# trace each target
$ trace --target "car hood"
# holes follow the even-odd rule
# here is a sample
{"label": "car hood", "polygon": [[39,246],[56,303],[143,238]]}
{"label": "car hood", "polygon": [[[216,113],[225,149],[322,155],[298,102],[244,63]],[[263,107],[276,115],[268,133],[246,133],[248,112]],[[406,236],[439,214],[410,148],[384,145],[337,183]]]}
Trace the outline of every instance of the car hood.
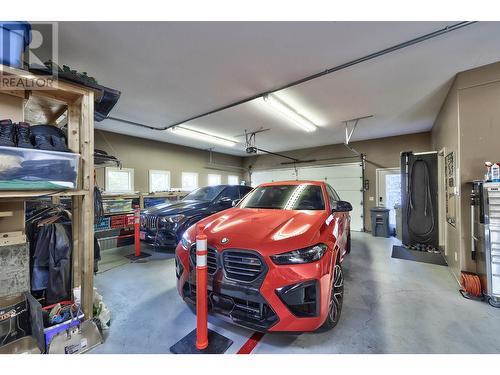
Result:
{"label": "car hood", "polygon": [[194,210],[198,210],[206,208],[210,205],[210,202],[193,201],[190,200],[186,201],[180,201],[167,204],[163,204],[151,207],[147,209],[142,211],[142,214],[150,215],[163,216],[168,216],[172,215],[185,214],[189,212]]}
{"label": "car hood", "polygon": [[213,215],[199,223],[205,226],[204,232],[208,237],[209,244],[219,249],[228,248],[251,249],[268,255],[285,251],[313,245],[319,241],[320,231],[323,227],[328,214],[324,211],[304,211],[237,208],[233,208]]}

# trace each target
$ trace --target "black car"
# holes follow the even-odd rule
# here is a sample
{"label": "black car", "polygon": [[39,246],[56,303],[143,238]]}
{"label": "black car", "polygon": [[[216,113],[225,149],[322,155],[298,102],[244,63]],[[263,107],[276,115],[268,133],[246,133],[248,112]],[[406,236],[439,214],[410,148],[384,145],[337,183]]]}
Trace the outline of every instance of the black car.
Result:
{"label": "black car", "polygon": [[233,185],[217,185],[199,188],[193,191],[180,201],[161,204],[148,208],[141,213],[141,240],[156,245],[166,247],[175,247],[180,240],[185,230],[200,220],[213,214],[231,207],[253,189],[249,186]]}

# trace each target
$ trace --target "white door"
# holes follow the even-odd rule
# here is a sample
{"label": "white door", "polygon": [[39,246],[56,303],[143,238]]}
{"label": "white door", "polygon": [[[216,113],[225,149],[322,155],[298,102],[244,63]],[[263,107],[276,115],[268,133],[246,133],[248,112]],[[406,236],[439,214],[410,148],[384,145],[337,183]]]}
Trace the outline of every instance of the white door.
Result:
{"label": "white door", "polygon": [[376,173],[377,193],[377,206],[384,207],[390,209],[389,219],[389,223],[392,228],[395,228],[396,224],[396,218],[394,206],[401,204],[401,177],[400,168],[386,168],[384,169],[377,169]]}
{"label": "white door", "polygon": [[293,168],[256,171],[252,172],[251,179],[251,185],[256,186],[262,183],[269,182],[289,180],[306,180],[325,181],[331,185],[337,192],[341,199],[350,202],[354,208],[351,214],[351,229],[354,231],[363,231],[363,195],[362,186],[363,182],[362,178],[363,174],[361,163],[346,163],[344,164],[339,164],[323,166],[301,167],[297,167],[297,174]]}

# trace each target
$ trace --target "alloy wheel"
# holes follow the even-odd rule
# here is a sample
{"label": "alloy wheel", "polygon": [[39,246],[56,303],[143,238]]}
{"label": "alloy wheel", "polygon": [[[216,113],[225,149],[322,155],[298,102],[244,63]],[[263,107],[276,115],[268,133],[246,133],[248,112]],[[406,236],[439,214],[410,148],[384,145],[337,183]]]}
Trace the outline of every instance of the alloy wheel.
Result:
{"label": "alloy wheel", "polygon": [[344,287],[344,281],[342,269],[341,265],[337,264],[334,269],[333,283],[332,288],[329,310],[329,317],[332,323],[336,323],[339,319],[342,307]]}

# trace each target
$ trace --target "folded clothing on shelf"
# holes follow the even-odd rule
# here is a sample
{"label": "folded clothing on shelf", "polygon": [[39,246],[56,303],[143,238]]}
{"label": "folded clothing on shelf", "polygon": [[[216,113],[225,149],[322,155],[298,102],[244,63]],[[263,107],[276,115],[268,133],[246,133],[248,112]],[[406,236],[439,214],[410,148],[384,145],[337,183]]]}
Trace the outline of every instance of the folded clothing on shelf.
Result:
{"label": "folded clothing on shelf", "polygon": [[4,147],[0,146],[0,190],[18,190],[69,189],[76,188],[77,183],[78,163],[79,155],[71,153],[9,147]]}
{"label": "folded clothing on shelf", "polygon": [[50,179],[56,181],[74,181],[76,178],[76,172],[72,166],[70,160],[53,160],[26,160],[21,163],[19,168],[8,169],[8,171],[0,172],[0,177],[10,180],[14,180],[16,179],[28,181],[37,181],[46,180],[49,175]]}

